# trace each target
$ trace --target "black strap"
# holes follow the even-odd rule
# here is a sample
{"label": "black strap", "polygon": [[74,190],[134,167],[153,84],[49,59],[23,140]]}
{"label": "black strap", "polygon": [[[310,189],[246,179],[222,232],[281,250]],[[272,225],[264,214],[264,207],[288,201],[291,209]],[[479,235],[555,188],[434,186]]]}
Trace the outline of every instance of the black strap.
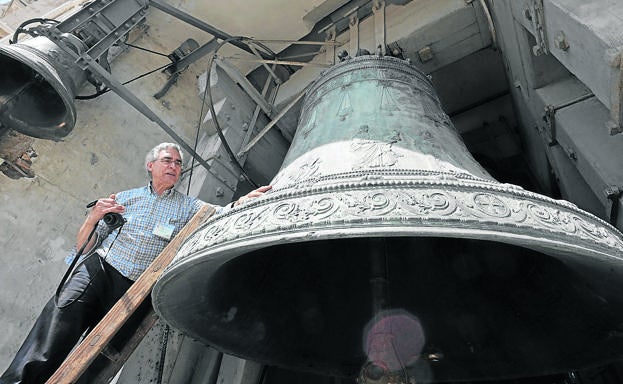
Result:
{"label": "black strap", "polygon": [[58,300],[60,293],[72,271],[73,271],[76,264],[82,255],[86,247],[90,241],[94,234],[97,227],[97,223],[90,233],[86,241],[85,241],[77,252],[69,267],[65,273],[58,286],[55,295],[54,300],[56,305],[58,306]]}

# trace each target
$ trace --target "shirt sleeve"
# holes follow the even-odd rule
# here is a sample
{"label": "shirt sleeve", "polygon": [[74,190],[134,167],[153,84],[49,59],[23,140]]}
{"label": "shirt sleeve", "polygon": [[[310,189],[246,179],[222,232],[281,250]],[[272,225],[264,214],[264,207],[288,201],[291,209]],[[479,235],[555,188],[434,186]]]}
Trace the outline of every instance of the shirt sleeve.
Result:
{"label": "shirt sleeve", "polygon": [[[91,239],[95,239],[95,242],[92,248],[87,252],[80,255],[81,260],[82,259],[96,250],[100,246],[103,241],[110,233],[108,226],[104,224],[102,220],[100,220],[97,225]],[[78,252],[78,245],[74,245],[68,254],[65,258],[65,263],[69,265],[72,263]],[[82,244],[79,245],[82,247]]]}
{"label": "shirt sleeve", "polygon": [[215,210],[215,215],[218,215],[226,212],[230,210],[231,210],[231,204],[227,204],[226,206],[222,206],[210,203],[208,203],[198,199],[195,199],[195,203],[194,212],[193,214],[197,212],[202,206],[207,205],[211,206],[216,209]]}

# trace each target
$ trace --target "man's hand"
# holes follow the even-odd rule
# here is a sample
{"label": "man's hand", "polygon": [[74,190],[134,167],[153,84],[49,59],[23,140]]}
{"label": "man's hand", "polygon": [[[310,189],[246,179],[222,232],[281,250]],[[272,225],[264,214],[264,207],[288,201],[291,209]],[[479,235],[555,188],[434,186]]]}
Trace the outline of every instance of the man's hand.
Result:
{"label": "man's hand", "polygon": [[98,199],[88,214],[86,219],[79,230],[76,239],[76,249],[80,249],[84,245],[84,253],[88,253],[95,243],[95,238],[90,239],[89,243],[85,244],[89,238],[94,228],[97,224],[107,213],[112,212],[121,214],[125,212],[125,207],[119,204],[115,200],[116,194],[112,194],[107,198]]}
{"label": "man's hand", "polygon": [[233,205],[236,206],[243,204],[250,199],[255,198],[261,196],[267,191],[273,188],[269,185],[267,186],[262,186],[252,191],[245,195],[240,197]]}
{"label": "man's hand", "polygon": [[88,220],[95,223],[103,218],[105,214],[110,213],[117,213],[121,214],[125,212],[125,207],[117,203],[115,199],[116,195],[112,193],[108,198],[104,198],[98,199],[96,203],[89,214]]}

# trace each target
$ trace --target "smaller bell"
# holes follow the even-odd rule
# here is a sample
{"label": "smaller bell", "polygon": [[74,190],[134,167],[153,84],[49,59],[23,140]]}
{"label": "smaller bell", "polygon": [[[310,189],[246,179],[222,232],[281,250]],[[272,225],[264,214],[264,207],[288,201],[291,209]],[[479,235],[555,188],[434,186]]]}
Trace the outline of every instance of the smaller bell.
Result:
{"label": "smaller bell", "polygon": [[[60,140],[70,133],[76,123],[76,111],[73,100],[79,88],[86,79],[86,73],[74,63],[71,57],[47,37],[39,36],[24,42],[6,46],[0,46],[0,124],[26,135],[43,139]],[[73,39],[78,44],[82,44],[79,40]]]}

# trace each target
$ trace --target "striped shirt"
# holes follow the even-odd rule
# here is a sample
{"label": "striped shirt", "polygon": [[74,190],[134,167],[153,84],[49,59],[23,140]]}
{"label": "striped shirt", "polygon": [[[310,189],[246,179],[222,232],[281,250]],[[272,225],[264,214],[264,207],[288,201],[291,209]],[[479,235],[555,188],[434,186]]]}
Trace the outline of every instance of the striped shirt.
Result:
{"label": "striped shirt", "polygon": [[[161,195],[154,193],[150,185],[144,187],[116,193],[116,201],[125,207],[124,217],[127,221],[120,230],[115,230],[109,235],[107,226],[101,220],[98,224],[96,232],[99,237],[107,236],[96,251],[111,265],[122,274],[132,280],[136,280],[173,238],[205,203],[197,198],[187,196],[172,189],[168,190]],[[216,206],[218,214],[224,209]]]}

